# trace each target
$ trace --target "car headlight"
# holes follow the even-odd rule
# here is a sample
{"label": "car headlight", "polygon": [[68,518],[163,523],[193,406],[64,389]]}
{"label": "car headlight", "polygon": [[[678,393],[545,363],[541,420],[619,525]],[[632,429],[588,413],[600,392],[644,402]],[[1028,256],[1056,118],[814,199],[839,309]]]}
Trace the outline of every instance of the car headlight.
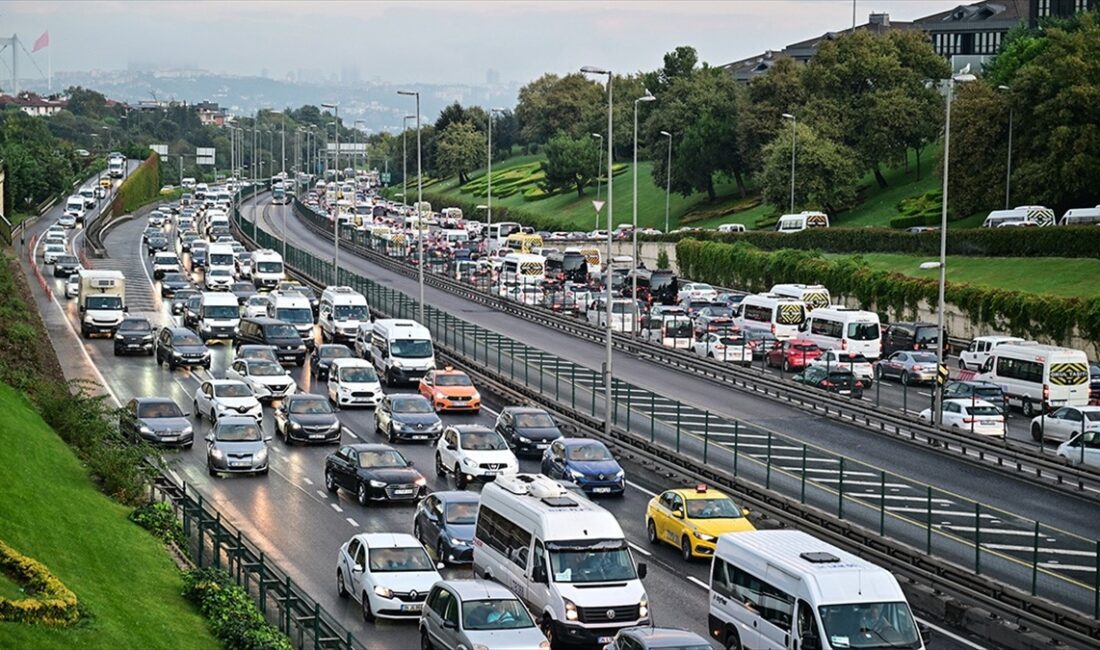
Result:
{"label": "car headlight", "polygon": [[300,344],[297,348],[298,351],[304,351],[306,348],[307,347],[303,344]]}
{"label": "car headlight", "polygon": [[435,399],[440,400],[445,399],[446,397],[445,393],[439,392],[435,392],[434,397],[435,395]]}
{"label": "car headlight", "polygon": [[369,483],[370,486],[376,488],[383,488],[388,484],[383,481],[374,480],[370,480]]}
{"label": "car headlight", "polygon": [[296,422],[291,421],[289,422],[288,423],[289,427],[294,430],[298,430],[302,428],[300,424]]}
{"label": "car headlight", "polygon": [[622,480],[625,476],[625,471],[621,469],[616,473],[615,478],[618,480]]}
{"label": "car headlight", "polygon": [[439,421],[434,423],[429,427],[429,431],[433,432],[440,431],[442,428],[442,423],[443,422]]}
{"label": "car headlight", "polygon": [[141,433],[145,435],[152,435],[153,433],[152,429],[147,426],[143,425],[139,427],[140,434]]}
{"label": "car headlight", "polygon": [[177,358],[182,356],[182,355],[179,351],[175,351],[175,349],[172,353],[172,356]]}
{"label": "car headlight", "polygon": [[476,467],[476,463],[471,459],[469,457],[465,457],[462,459],[462,463],[471,467]]}
{"label": "car headlight", "polygon": [[648,600],[644,598],[640,600],[639,607],[639,617],[644,618],[648,617],[649,613],[648,608]]}
{"label": "car headlight", "polygon": [[188,426],[180,432],[183,435],[188,435],[193,433],[193,428],[190,426]]}
{"label": "car headlight", "polygon": [[529,438],[524,436],[518,436],[518,440],[521,442],[526,443],[530,443],[533,441]]}
{"label": "car headlight", "polygon": [[211,449],[211,456],[217,459],[223,458],[224,454],[220,448],[215,447]]}
{"label": "car headlight", "polygon": [[717,538],[714,536],[702,533],[698,531],[694,531],[694,535],[696,538],[706,542],[714,542]]}
{"label": "car headlight", "polygon": [[569,469],[568,472],[569,477],[574,480],[580,480],[584,478],[584,474],[580,472],[575,470]]}
{"label": "car headlight", "polygon": [[469,543],[464,540],[452,537],[448,539],[453,546],[467,545]]}
{"label": "car headlight", "polygon": [[472,400],[476,400],[480,401],[480,396],[479,392],[475,391],[471,398]]}
{"label": "car headlight", "polygon": [[228,407],[224,404],[218,403],[214,405],[216,406],[215,407],[218,412],[222,412],[226,410],[227,410]]}
{"label": "car headlight", "polygon": [[334,431],[338,431],[341,430],[342,425],[339,421],[335,421],[330,427],[330,432]]}
{"label": "car headlight", "polygon": [[402,422],[395,419],[391,419],[391,424],[395,430],[400,430],[404,429],[406,425]]}
{"label": "car headlight", "polygon": [[565,615],[566,620],[570,621],[574,621],[578,620],[578,614],[576,606],[573,602],[568,599],[563,598],[564,603]]}
{"label": "car headlight", "polygon": [[117,332],[113,338],[117,341],[121,341],[124,340],[124,336],[119,332],[118,334]]}
{"label": "car headlight", "polygon": [[256,453],[255,458],[256,460],[261,462],[266,461],[268,454],[267,448],[262,448]]}
{"label": "car headlight", "polygon": [[393,594],[392,590],[386,587],[379,585],[380,586],[375,586],[373,590],[375,594],[384,598],[392,598]]}

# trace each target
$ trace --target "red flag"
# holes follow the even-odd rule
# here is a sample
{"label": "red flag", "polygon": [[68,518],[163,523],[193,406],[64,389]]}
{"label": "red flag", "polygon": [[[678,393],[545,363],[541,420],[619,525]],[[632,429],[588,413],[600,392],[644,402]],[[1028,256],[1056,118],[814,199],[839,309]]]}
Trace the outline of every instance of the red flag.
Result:
{"label": "red flag", "polygon": [[36,52],[48,46],[49,44],[49,35],[47,30],[36,40],[34,44],[32,49],[32,53]]}

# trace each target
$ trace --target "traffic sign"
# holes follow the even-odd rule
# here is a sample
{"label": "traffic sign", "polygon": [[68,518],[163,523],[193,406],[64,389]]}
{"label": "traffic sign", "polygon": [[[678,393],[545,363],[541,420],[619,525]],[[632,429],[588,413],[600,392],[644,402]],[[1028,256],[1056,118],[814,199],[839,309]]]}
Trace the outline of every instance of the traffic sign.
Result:
{"label": "traffic sign", "polygon": [[380,173],[380,181],[385,184],[389,184],[391,181],[391,174],[387,172]]}
{"label": "traffic sign", "polygon": [[207,148],[200,147],[196,149],[196,164],[200,165],[211,166],[215,166],[215,148],[211,147]]}
{"label": "traffic sign", "polygon": [[151,144],[150,149],[156,153],[162,158],[166,158],[168,154],[168,144]]}
{"label": "traffic sign", "polygon": [[949,377],[949,370],[947,366],[943,364],[938,365],[937,379],[937,383],[941,386],[945,384]]}

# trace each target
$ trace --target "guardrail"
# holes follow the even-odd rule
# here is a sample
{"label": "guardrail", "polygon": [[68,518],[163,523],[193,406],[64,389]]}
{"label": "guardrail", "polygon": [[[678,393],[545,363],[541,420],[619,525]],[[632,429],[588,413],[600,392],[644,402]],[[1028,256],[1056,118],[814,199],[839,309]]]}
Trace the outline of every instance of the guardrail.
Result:
{"label": "guardrail", "polygon": [[[1079,538],[1067,551],[1096,556],[1096,563],[1088,568],[1095,584],[1088,585],[1050,567],[1038,557],[1069,534],[974,502],[966,502],[953,495],[929,485],[916,484],[921,492],[896,494],[914,482],[836,456],[823,456],[806,444],[795,445],[776,435],[663,399],[625,383],[615,381],[612,435],[618,445],[694,476],[734,488],[754,504],[777,514],[777,518],[838,542],[930,587],[974,601],[1003,617],[1072,644],[1093,645],[1100,641],[1100,622],[1082,612],[1100,605],[1100,542]],[[467,367],[582,426],[586,436],[603,427],[602,381],[598,374],[469,323],[426,304],[426,322],[438,346]],[[418,307],[408,296],[342,269],[334,269],[332,264],[287,243],[287,266],[313,285],[347,284],[365,294],[373,309],[392,317],[414,317]],[[283,243],[254,224],[245,224],[235,211],[234,223],[246,240],[254,232],[253,246],[274,247]],[[988,537],[1008,533],[1025,540],[1018,543],[1020,553]],[[1015,519],[1015,527],[997,527],[994,522]],[[957,521],[948,527],[940,522],[950,516]],[[902,505],[886,506],[888,499]]]}
{"label": "guardrail", "polygon": [[[959,458],[982,467],[1011,472],[1014,477],[1091,500],[1100,501],[1100,473],[1081,466],[1074,467],[1055,459],[1035,455],[1036,447],[1023,445],[1005,438],[998,442],[937,427],[879,406],[770,376],[762,372],[702,358],[690,352],[671,348],[622,334],[614,334],[613,341],[616,349],[737,390],[773,400],[814,414],[828,417],[929,450]],[[444,275],[429,272],[426,267],[425,283],[502,312],[593,342],[604,343],[606,330],[561,315],[541,306],[525,305],[497,296],[474,284],[454,280]],[[418,270],[376,249],[364,232],[347,229],[354,236],[341,238],[341,246],[388,270],[411,277],[416,276]],[[308,228],[316,234],[331,240],[333,234],[330,222],[295,200],[294,209]]]}
{"label": "guardrail", "polygon": [[296,649],[367,650],[364,646],[330,614],[305,592],[240,530],[234,526],[196,490],[183,481],[178,481],[165,473],[159,473],[150,485],[150,499],[169,503],[182,523],[187,549],[193,562],[200,568],[211,567],[225,570],[253,599],[267,620],[288,637]]}

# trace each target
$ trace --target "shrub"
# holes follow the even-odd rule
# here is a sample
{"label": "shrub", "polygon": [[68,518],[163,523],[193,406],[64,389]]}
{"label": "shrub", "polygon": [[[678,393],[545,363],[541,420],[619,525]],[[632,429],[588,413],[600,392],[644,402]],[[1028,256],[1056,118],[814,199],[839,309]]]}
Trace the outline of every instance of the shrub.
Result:
{"label": "shrub", "polygon": [[0,571],[22,587],[28,598],[13,600],[0,597],[0,621],[10,621],[64,626],[75,623],[80,616],[78,598],[59,579],[52,575],[45,565],[21,554],[0,541]]}
{"label": "shrub", "polygon": [[230,650],[291,650],[292,646],[289,639],[266,621],[246,591],[235,583],[229,574],[219,569],[206,568],[189,571],[184,574],[184,596],[199,606],[200,610],[207,619],[214,634]]}
{"label": "shrub", "polygon": [[120,186],[112,206],[112,215],[116,217],[132,212],[139,207],[151,201],[160,199],[160,186],[159,157],[155,154],[150,154],[123,182]]}
{"label": "shrub", "polygon": [[670,265],[670,260],[668,254],[666,250],[662,248],[658,253],[656,262],[657,268],[662,270],[669,269]]}
{"label": "shrub", "polygon": [[146,503],[133,510],[129,516],[130,520],[148,530],[156,537],[166,542],[174,542],[181,548],[185,548],[186,540],[182,526],[173,509],[167,502],[157,501]]}

